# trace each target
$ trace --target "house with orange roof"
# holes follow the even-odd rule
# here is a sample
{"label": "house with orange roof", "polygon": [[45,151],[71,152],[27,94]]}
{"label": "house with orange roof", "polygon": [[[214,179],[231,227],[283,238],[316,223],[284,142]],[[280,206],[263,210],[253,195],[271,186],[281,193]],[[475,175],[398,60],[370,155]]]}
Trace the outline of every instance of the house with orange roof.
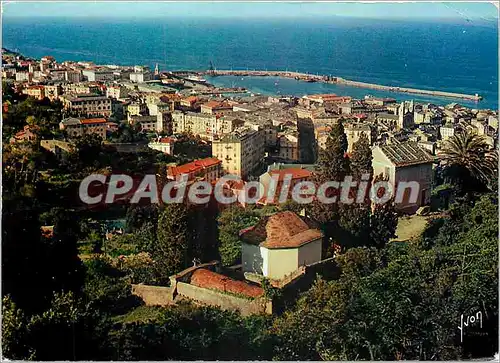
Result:
{"label": "house with orange roof", "polygon": [[222,172],[222,162],[218,159],[212,157],[198,160],[185,164],[177,166],[169,166],[167,172],[167,178],[171,180],[180,180],[183,174],[188,174],[188,182],[197,179],[203,179],[209,182],[213,181],[220,177]]}
{"label": "house with orange roof", "polygon": [[201,112],[204,113],[212,114],[219,113],[219,114],[225,111],[232,111],[234,104],[234,103],[226,101],[210,101],[201,105]]}
{"label": "house with orange roof", "polygon": [[106,140],[107,121],[103,118],[75,118],[71,117],[65,119],[60,122],[59,126],[61,130],[66,130],[69,137],[78,137],[82,136],[86,134],[94,134],[100,136],[104,140]]}
{"label": "house with orange roof", "polygon": [[274,280],[281,280],[292,274],[304,266],[322,261],[322,242],[323,234],[308,220],[302,218],[290,211],[285,211],[263,218],[255,225],[239,232],[242,243],[242,266],[243,272],[255,273]]}

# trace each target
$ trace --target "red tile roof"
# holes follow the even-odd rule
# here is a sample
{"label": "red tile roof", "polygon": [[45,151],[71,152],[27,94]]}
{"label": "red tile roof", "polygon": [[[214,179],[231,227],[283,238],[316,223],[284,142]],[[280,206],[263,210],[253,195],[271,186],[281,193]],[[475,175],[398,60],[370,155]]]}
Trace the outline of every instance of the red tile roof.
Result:
{"label": "red tile roof", "polygon": [[185,101],[192,103],[197,101],[199,99],[195,96],[189,96],[185,98],[182,100]]}
{"label": "red tile roof", "polygon": [[258,286],[252,285],[243,281],[239,281],[223,275],[211,271],[206,269],[198,269],[191,275],[191,284],[202,288],[215,289],[220,291],[243,295],[254,298],[258,297],[263,295],[263,289]]}
{"label": "red tile roof", "polygon": [[168,169],[168,175],[173,177],[177,177],[178,175],[194,173],[195,172],[202,171],[203,169],[211,167],[223,163],[219,159],[215,158],[205,158],[207,159],[196,160],[190,163],[178,166],[170,166]]}
{"label": "red tile roof", "polygon": [[304,220],[294,213],[290,211],[286,211],[275,214],[267,218],[262,220],[253,227],[240,231],[240,237],[245,241],[249,243],[272,249],[296,248],[323,237],[322,233],[317,229],[312,229]]}
{"label": "red tile roof", "polygon": [[312,174],[310,170],[299,168],[286,168],[288,169],[276,170],[272,170],[269,172],[271,176],[278,175],[278,181],[283,181],[285,176],[287,175],[291,175],[292,176],[292,180],[297,179],[309,178]]}
{"label": "red tile roof", "polygon": [[159,142],[162,143],[174,143],[175,141],[175,139],[170,137],[162,137],[164,138],[160,138]]}
{"label": "red tile roof", "polygon": [[106,123],[106,120],[103,118],[93,118],[89,119],[82,119],[80,120],[82,124],[97,124]]}

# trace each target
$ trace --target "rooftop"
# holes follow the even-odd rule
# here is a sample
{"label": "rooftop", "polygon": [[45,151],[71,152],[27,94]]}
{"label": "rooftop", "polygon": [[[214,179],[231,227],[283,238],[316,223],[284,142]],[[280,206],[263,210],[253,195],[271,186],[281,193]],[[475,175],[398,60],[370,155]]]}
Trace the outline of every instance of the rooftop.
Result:
{"label": "rooftop", "polygon": [[213,272],[204,268],[200,268],[192,273],[190,284],[196,286],[203,288],[220,290],[220,291],[243,295],[249,297],[254,298],[262,296],[264,292],[262,288],[243,281],[238,281],[224,275]]}
{"label": "rooftop", "polygon": [[257,245],[271,249],[276,249],[297,248],[308,243],[322,238],[323,234],[318,229],[314,229],[296,214],[290,211],[286,211],[275,214],[269,217],[265,217],[255,225],[240,232],[240,236],[243,241],[247,243]]}
{"label": "rooftop", "polygon": [[183,165],[177,166],[169,166],[168,171],[168,175],[174,177],[184,174],[188,174],[199,171],[203,170],[203,169],[211,167],[221,163],[220,159],[214,158],[208,158],[204,159],[197,160]]}
{"label": "rooftop", "polygon": [[81,119],[81,124],[101,124],[106,123],[106,119],[102,118],[91,118],[89,119]]}
{"label": "rooftop", "polygon": [[432,163],[434,159],[427,151],[422,148],[416,143],[410,142],[405,142],[407,143],[384,145],[379,147],[384,154],[391,162],[397,166],[407,166],[428,163]]}
{"label": "rooftop", "polygon": [[294,179],[298,179],[309,178],[312,174],[312,172],[306,169],[298,168],[286,168],[288,169],[274,170],[270,170],[269,173],[271,176],[278,175],[278,181],[283,181],[285,176],[287,175],[291,175],[292,176],[292,180]]}

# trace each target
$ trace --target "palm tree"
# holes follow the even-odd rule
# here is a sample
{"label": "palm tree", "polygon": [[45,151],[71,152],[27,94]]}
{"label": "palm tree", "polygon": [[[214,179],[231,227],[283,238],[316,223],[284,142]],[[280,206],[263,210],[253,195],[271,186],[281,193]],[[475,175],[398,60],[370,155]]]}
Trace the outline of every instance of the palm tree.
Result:
{"label": "palm tree", "polygon": [[473,191],[477,188],[490,187],[498,169],[498,155],[496,150],[491,148],[484,137],[477,134],[469,129],[465,129],[458,132],[444,142],[443,149],[439,155],[446,174],[447,174],[453,179],[460,183],[463,192]]}

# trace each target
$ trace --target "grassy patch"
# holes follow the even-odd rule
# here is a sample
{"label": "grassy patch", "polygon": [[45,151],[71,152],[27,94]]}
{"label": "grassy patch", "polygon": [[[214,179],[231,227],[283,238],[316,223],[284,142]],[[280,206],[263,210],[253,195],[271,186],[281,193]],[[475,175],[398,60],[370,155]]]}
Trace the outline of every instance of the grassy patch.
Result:
{"label": "grassy patch", "polygon": [[147,306],[143,305],[136,308],[132,310],[126,314],[114,317],[113,320],[117,323],[130,323],[141,322],[156,321],[161,318],[163,314],[164,308],[152,306]]}

